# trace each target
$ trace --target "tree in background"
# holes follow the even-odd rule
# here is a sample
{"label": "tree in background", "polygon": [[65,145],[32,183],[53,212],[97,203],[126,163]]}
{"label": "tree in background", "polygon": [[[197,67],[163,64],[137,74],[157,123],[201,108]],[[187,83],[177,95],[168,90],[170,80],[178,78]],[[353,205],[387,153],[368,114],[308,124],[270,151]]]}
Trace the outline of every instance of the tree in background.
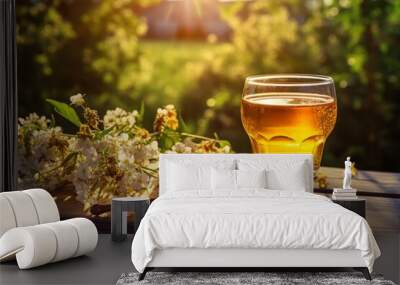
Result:
{"label": "tree in background", "polygon": [[43,110],[43,103],[45,98],[54,98],[65,101],[70,95],[81,91],[90,92],[96,95],[96,99],[92,103],[100,107],[109,106],[133,104],[130,98],[135,91],[135,86],[139,80],[144,80],[143,65],[139,49],[139,37],[146,33],[146,22],[134,11],[144,5],[148,5],[153,1],[145,0],[113,0],[91,1],[70,0],[32,1],[18,1],[17,9],[19,69],[20,90],[20,114],[24,115],[34,110]]}
{"label": "tree in background", "polygon": [[[163,41],[149,42],[143,38],[146,32],[146,21],[140,16],[143,7],[158,4],[156,0],[111,0],[93,1],[65,0],[39,1],[18,1],[17,7],[20,95],[20,114],[23,116],[32,111],[45,112],[44,98],[53,98],[64,101],[75,92],[87,92],[90,103],[102,112],[118,106],[131,110],[144,99],[150,115],[160,105],[174,103],[181,111],[189,128],[198,134],[211,135],[216,132],[233,143],[233,150],[245,152],[251,151],[248,140],[242,128],[239,111],[240,99],[245,77],[252,74],[281,73],[318,73],[333,76],[336,82],[339,112],[336,128],[328,139],[322,164],[340,167],[345,156],[352,155],[359,168],[400,171],[398,145],[400,141],[399,97],[400,83],[398,72],[400,65],[400,1],[341,0],[319,1],[282,0],[239,2],[221,5],[221,14],[232,30],[231,40],[219,43],[212,34],[207,42],[202,43]],[[151,125],[151,118],[145,115],[144,124]]]}
{"label": "tree in background", "polygon": [[[244,152],[251,152],[247,136],[242,128],[240,117],[240,100],[244,82],[246,75],[280,73],[316,73],[318,69],[318,53],[310,34],[302,25],[302,20],[307,12],[313,12],[303,5],[301,1],[257,1],[248,3],[239,2],[223,7],[221,12],[224,19],[232,29],[232,39],[229,43],[206,61],[203,75],[199,79],[200,83],[198,90],[191,90],[182,98],[186,101],[181,110],[186,117],[185,111],[199,116],[198,131],[201,135],[219,131],[217,132],[231,139],[237,151]],[[196,106],[206,105],[206,109],[191,110],[194,101]]]}
{"label": "tree in background", "polygon": [[[398,95],[400,88],[400,52],[398,48],[400,43],[400,1],[334,1],[321,9],[322,14],[326,20],[315,25],[315,34],[319,36],[319,40],[326,53],[323,63],[327,71],[332,71],[339,86],[338,95],[340,106],[337,127],[330,145],[333,153],[344,157],[346,153],[351,154],[365,169],[376,169],[400,171],[399,163],[400,154],[398,150],[400,127],[400,121],[398,116],[400,109],[400,99]],[[321,29],[327,31],[322,35]]]}
{"label": "tree in background", "polygon": [[[279,73],[318,73],[333,76],[336,82],[339,111],[336,128],[329,138],[324,155],[324,163],[328,165],[342,166],[343,157],[352,155],[360,168],[370,169],[400,171],[398,163],[400,152],[396,149],[399,143],[400,121],[398,116],[400,107],[400,78],[398,72],[400,65],[400,1],[301,1],[290,0],[286,1],[255,1],[248,4],[238,3],[225,7],[222,12],[233,32],[231,45],[212,59],[203,77],[204,84],[200,84],[201,89],[189,92],[184,98],[196,97],[201,93],[212,95],[202,100],[209,103],[199,120],[200,130],[205,133],[220,130],[219,133],[232,141],[235,149],[241,151],[248,151],[241,125],[238,106],[245,75]],[[215,86],[207,86],[206,82],[216,82]]]}

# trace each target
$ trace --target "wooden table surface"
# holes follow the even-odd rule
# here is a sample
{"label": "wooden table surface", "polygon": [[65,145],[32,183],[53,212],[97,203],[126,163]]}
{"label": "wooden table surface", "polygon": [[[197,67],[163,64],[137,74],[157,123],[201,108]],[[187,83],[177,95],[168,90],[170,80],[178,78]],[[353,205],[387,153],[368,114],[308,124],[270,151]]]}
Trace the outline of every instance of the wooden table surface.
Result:
{"label": "wooden table surface", "polygon": [[[400,232],[400,173],[396,173],[358,170],[356,176],[352,178],[352,187],[358,189],[358,195],[367,200],[367,219],[373,230],[384,231],[391,231]],[[321,174],[326,176],[327,185],[327,189],[319,189],[318,183],[315,183],[315,192],[324,195],[330,196],[331,190],[333,188],[342,188],[343,170],[344,169],[327,167],[322,167],[319,171]]]}

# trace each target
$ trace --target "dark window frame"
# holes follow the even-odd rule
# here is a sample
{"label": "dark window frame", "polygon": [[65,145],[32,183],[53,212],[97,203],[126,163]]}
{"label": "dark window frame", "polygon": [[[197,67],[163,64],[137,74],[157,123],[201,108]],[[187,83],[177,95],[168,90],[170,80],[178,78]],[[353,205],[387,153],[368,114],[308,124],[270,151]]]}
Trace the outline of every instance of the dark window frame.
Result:
{"label": "dark window frame", "polygon": [[16,160],[18,130],[17,123],[17,107],[18,103],[17,96],[17,58],[16,35],[16,27],[15,0],[0,0],[0,192],[5,191],[12,191],[17,190],[17,158]]}

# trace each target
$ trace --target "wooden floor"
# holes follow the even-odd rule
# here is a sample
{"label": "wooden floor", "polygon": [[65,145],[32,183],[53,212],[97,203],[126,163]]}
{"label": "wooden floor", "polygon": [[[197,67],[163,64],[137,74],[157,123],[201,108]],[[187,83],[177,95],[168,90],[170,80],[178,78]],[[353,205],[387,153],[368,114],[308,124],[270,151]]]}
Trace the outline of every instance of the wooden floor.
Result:
{"label": "wooden floor", "polygon": [[19,270],[15,262],[4,263],[0,265],[0,285],[13,285],[30,284],[34,285],[55,284],[96,284],[100,285],[107,284],[115,284],[122,273],[135,271],[130,257],[132,237],[125,241],[120,243],[112,242],[110,235],[99,235],[99,242],[96,250],[87,256],[83,256],[27,270]]}

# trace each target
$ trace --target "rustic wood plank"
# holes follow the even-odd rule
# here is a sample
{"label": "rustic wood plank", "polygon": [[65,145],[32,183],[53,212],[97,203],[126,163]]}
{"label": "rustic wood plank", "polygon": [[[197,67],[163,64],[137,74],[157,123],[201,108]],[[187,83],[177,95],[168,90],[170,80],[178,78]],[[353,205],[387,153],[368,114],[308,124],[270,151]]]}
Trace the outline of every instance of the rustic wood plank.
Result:
{"label": "rustic wood plank", "polygon": [[[367,200],[367,220],[374,231],[389,231],[400,232],[400,173],[383,172],[358,170],[356,175],[352,180],[352,186],[359,191],[359,196]],[[330,196],[331,188],[342,188],[343,170],[342,168],[321,167],[320,173],[326,176],[327,186],[328,189],[318,189],[319,187],[318,183],[315,183],[316,192],[326,196]],[[377,197],[377,195],[383,196],[387,197]]]}
{"label": "rustic wood plank", "polygon": [[[394,182],[400,183],[400,173],[394,172],[385,172],[375,171],[361,170],[357,170],[357,173],[356,178],[359,180],[377,180],[383,182],[392,183],[396,183]],[[320,170],[324,172],[324,171],[328,171],[331,177],[342,178],[343,176],[343,168],[325,167],[321,167]]]}
{"label": "rustic wood plank", "polygon": [[[358,170],[356,176],[352,180],[352,186],[358,190],[363,192],[384,193],[398,194],[400,199],[400,173],[381,172],[375,171],[370,171]],[[336,187],[341,189],[342,185],[343,173],[343,169],[337,168],[325,167],[321,167],[319,172],[327,177],[327,188],[331,189]],[[318,183],[315,183],[314,187],[319,188]]]}

